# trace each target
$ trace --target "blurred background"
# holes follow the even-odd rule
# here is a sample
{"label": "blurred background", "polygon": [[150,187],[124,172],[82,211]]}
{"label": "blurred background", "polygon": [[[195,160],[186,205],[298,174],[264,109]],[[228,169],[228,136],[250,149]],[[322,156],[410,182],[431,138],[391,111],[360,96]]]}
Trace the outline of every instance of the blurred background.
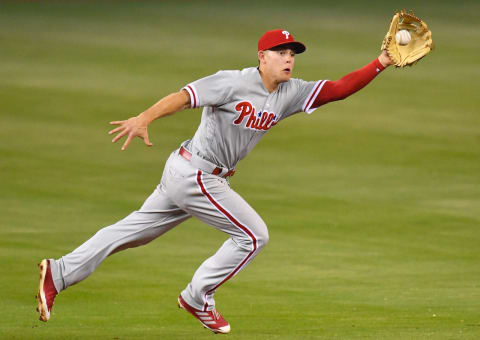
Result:
{"label": "blurred background", "polygon": [[0,295],[0,339],[201,339],[213,336],[187,314],[176,309],[176,298],[200,263],[217,249],[227,236],[192,219],[145,247],[131,249],[107,259],[89,279],[59,294],[49,324],[38,322],[34,297],[37,287],[37,264],[43,257],[57,258],[71,251],[104,226],[110,225],[139,207],[158,184],[166,157],[184,140],[192,137],[200,120],[201,110],[188,110],[153,123],[150,129],[151,149],[138,139],[123,153],[119,144],[112,144],[108,122],[135,116],[164,96],[197,79],[224,69],[239,69],[256,65],[256,41],[267,30],[284,27],[307,46],[307,52],[296,57],[294,76],[306,80],[337,79],[375,59],[395,9],[411,9],[429,25],[437,49],[410,69],[387,69],[366,88],[344,101],[328,104],[311,115],[298,114],[273,128],[245,161],[241,162],[230,184],[257,210],[270,228],[270,244],[240,275],[221,287],[216,295],[217,306],[232,326],[231,339],[478,339],[480,335],[480,145],[479,86],[480,4],[476,1],[407,1],[397,4],[368,1],[202,1],[1,1],[0,6]]}

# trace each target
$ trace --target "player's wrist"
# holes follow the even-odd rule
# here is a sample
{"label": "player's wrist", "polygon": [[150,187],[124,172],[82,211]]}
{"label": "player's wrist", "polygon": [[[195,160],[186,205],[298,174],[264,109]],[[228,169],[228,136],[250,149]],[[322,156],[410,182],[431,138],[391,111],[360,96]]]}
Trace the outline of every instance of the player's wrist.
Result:
{"label": "player's wrist", "polygon": [[382,52],[378,58],[377,57],[378,62],[381,66],[381,71],[392,64],[392,62],[387,53],[385,52],[387,51],[382,51]]}
{"label": "player's wrist", "polygon": [[142,127],[147,127],[153,120],[147,112],[148,111],[145,111],[143,112],[137,116],[136,115],[138,125]]}

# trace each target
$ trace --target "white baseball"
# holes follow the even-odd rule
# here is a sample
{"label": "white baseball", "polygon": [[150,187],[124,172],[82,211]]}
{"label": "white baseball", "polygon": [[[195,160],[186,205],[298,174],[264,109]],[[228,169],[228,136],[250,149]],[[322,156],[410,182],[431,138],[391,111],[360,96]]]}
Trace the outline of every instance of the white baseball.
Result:
{"label": "white baseball", "polygon": [[406,45],[411,41],[411,37],[410,33],[406,30],[399,30],[401,31],[397,32],[395,38],[399,45]]}

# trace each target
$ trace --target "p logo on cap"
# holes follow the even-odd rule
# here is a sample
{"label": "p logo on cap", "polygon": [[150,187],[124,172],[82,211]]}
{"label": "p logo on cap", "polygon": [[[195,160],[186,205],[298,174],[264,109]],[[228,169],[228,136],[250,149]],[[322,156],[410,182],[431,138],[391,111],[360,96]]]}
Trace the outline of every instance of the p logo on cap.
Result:
{"label": "p logo on cap", "polygon": [[258,51],[267,50],[279,46],[289,44],[296,54],[303,53],[306,49],[304,44],[298,41],[295,41],[293,35],[286,30],[278,29],[269,31],[262,35],[258,42]]}

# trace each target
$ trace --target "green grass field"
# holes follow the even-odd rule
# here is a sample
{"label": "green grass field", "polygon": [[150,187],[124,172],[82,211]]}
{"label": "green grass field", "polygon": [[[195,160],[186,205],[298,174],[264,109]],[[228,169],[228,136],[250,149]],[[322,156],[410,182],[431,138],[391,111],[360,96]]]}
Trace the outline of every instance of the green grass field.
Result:
{"label": "green grass field", "polygon": [[279,1],[49,2],[1,2],[0,7],[0,339],[207,339],[215,337],[190,316],[176,307],[176,297],[189,281],[196,267],[225,241],[225,235],[192,219],[145,247],[131,249],[108,258],[91,277],[59,294],[49,323],[39,322],[34,297],[37,285],[37,263],[44,257],[58,258],[77,247],[100,228],[113,223],[139,207],[158,183],[167,155],[184,140],[192,136],[200,120],[200,110],[188,110],[154,123],[149,131],[154,148],[145,148],[138,139],[124,152],[110,141],[108,122],[137,114],[164,96],[191,81],[223,69],[236,69],[256,65],[256,40],[267,29],[285,27],[308,46],[307,53],[297,56],[295,76],[306,80],[335,79],[374,60],[395,9],[410,8],[426,20],[432,30],[437,49],[412,69],[388,69],[366,88],[345,101],[329,104],[309,116],[300,114],[280,123],[239,166],[231,185],[253,205],[270,227],[270,243],[249,267],[216,293],[217,307],[232,325],[231,339],[480,339],[480,78],[478,2],[410,1],[397,5],[368,2]]}

